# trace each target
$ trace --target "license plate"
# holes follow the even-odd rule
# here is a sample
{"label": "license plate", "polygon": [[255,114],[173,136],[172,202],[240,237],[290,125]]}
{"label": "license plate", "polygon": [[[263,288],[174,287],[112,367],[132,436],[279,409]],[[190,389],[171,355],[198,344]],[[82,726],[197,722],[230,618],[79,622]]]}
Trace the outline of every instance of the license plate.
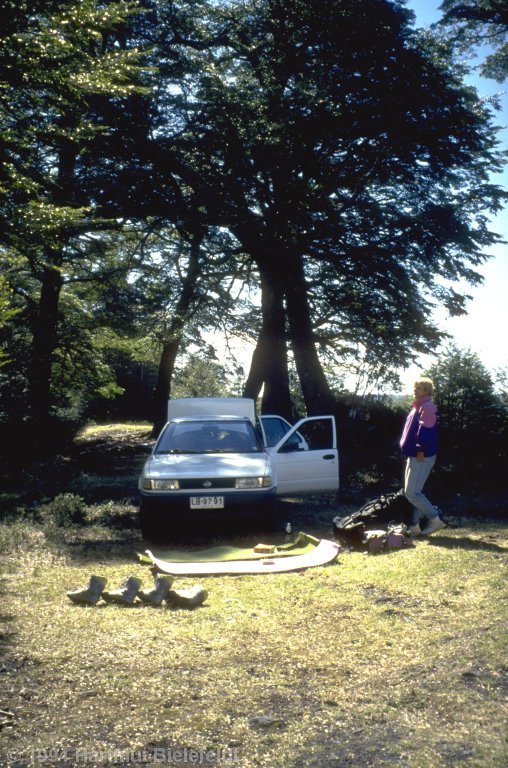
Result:
{"label": "license plate", "polygon": [[199,497],[190,497],[190,508],[195,509],[224,509],[224,496],[201,496]]}

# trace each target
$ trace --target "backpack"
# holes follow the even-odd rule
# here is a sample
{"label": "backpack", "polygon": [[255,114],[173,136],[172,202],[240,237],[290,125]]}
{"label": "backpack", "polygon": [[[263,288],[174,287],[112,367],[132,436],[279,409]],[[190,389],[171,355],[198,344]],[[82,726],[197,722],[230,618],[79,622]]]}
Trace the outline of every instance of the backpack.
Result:
{"label": "backpack", "polygon": [[362,548],[370,552],[380,552],[391,549],[397,549],[407,547],[413,547],[414,543],[409,528],[403,523],[398,524],[390,523],[385,530],[381,529],[377,530],[366,530],[362,536]]}
{"label": "backpack", "polygon": [[[390,524],[403,524],[404,528],[411,523],[412,506],[407,500],[402,490],[395,493],[385,494],[367,501],[361,508],[352,514],[345,517],[334,517],[333,522],[333,530],[335,538],[350,546],[358,546],[364,548],[366,541],[365,535],[367,531],[381,530],[386,533]],[[403,535],[409,535],[407,528]]]}

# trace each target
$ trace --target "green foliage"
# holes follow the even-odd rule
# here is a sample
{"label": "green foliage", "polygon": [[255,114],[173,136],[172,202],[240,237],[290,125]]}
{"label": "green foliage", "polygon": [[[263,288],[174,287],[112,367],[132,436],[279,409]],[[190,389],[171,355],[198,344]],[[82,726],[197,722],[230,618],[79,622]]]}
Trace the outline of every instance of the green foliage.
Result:
{"label": "green foliage", "polygon": [[[462,70],[454,64],[449,48],[431,35],[414,35],[406,11],[398,4],[375,2],[361,3],[200,3],[200,20],[192,27],[193,3],[183,3],[170,17],[171,29],[180,28],[182,62],[191,74],[185,85],[173,82],[174,70],[162,71],[164,100],[159,100],[161,146],[167,148],[177,126],[178,138],[174,152],[187,184],[199,186],[199,197],[208,219],[219,218],[227,223],[256,263],[272,269],[286,291],[303,259],[314,332],[320,343],[353,358],[365,348],[378,357],[389,352],[399,365],[440,338],[430,321],[432,303],[441,302],[453,313],[464,312],[464,298],[447,286],[460,275],[473,283],[479,278],[473,269],[485,259],[484,248],[497,239],[488,229],[485,211],[499,211],[503,192],[486,183],[486,171],[501,168],[488,111],[472,89],[461,86]],[[304,317],[307,308],[301,300],[298,313]],[[192,147],[191,157],[180,150]]]}
{"label": "green foliage", "polygon": [[500,83],[507,79],[508,73],[508,12],[505,0],[443,0],[440,7],[444,14],[443,18],[440,23],[450,29],[454,42],[461,51],[474,49],[486,45],[493,51],[486,56],[481,66],[481,72],[483,76],[494,79]]}
{"label": "green foliage", "polygon": [[507,367],[503,368],[497,369],[494,372],[494,379],[497,392],[503,404],[508,408],[508,368]]}
{"label": "green foliage", "polygon": [[210,347],[204,355],[192,354],[185,365],[175,373],[172,397],[216,397],[228,395],[227,370],[217,362],[214,350]]}
{"label": "green foliage", "polygon": [[27,519],[20,510],[18,515],[6,518],[0,522],[0,551],[4,556],[8,555],[17,550],[23,550],[35,553],[38,551],[43,552],[45,558],[47,555],[48,543],[44,534],[41,530],[34,525],[33,520]]}
{"label": "green foliage", "polygon": [[477,430],[491,432],[502,425],[506,414],[495,390],[493,378],[481,362],[479,356],[470,350],[462,350],[452,343],[428,372],[436,385],[436,396],[439,407],[440,418],[443,428],[459,432],[470,432]]}
{"label": "green foliage", "polygon": [[480,488],[499,488],[504,486],[506,481],[500,468],[505,465],[508,458],[508,412],[507,403],[495,388],[493,378],[479,359],[478,355],[469,350],[462,350],[452,344],[428,371],[436,386],[436,400],[439,412],[440,428],[440,445],[439,452],[440,464],[455,476],[456,481],[475,484]]}
{"label": "green foliage", "polygon": [[86,522],[87,507],[83,498],[70,493],[63,493],[58,495],[51,501],[40,506],[37,511],[38,516],[44,524],[61,528],[76,525],[82,525]]}
{"label": "green foliage", "polygon": [[[432,33],[416,34],[403,4],[372,0],[361,2],[211,2],[151,3],[149,12],[132,2],[42,2],[10,4],[0,42],[3,82],[0,92],[0,150],[4,163],[0,178],[0,263],[11,291],[8,308],[0,283],[0,325],[8,362],[0,381],[0,405],[17,419],[35,399],[40,413],[97,415],[147,402],[158,352],[166,343],[180,342],[174,392],[212,394],[227,387],[225,373],[211,363],[183,362],[204,329],[236,330],[249,339],[259,334],[260,320],[243,289],[257,291],[262,271],[264,298],[277,295],[293,347],[301,343],[302,331],[325,352],[360,364],[365,377],[389,382],[390,368],[440,339],[430,321],[432,304],[439,302],[456,314],[464,311],[464,299],[449,284],[462,277],[474,284],[487,247],[496,241],[487,217],[501,208],[503,193],[488,182],[488,173],[502,168],[490,112],[461,80],[465,70],[456,65],[448,45]],[[189,270],[192,247],[198,241],[195,269]],[[300,367],[311,348],[294,357]],[[309,371],[318,380],[318,366]]]}
{"label": "green foliage", "polygon": [[142,70],[138,49],[107,48],[107,41],[136,10],[136,4],[128,2],[111,3],[101,8],[95,0],[71,3],[42,3],[39,14],[32,14],[22,7],[0,38],[0,52],[5,63],[3,87],[0,91],[0,113],[3,117],[0,136],[6,153],[1,189],[6,196],[10,218],[5,224],[8,241],[23,253],[23,243],[37,237],[47,243],[51,237],[58,239],[62,228],[77,227],[91,212],[88,206],[81,207],[72,200],[64,201],[52,184],[59,150],[65,144],[81,153],[106,125],[95,125],[86,102],[90,94],[106,94],[110,97],[122,98],[141,88]]}
{"label": "green foliage", "polygon": [[[5,325],[20,311],[13,307],[12,300],[13,291],[7,280],[4,276],[0,275],[0,332]],[[9,361],[9,357],[4,348],[0,344],[0,368]]]}
{"label": "green foliage", "polygon": [[[0,264],[15,294],[25,332],[20,353],[12,355],[13,371],[25,379],[29,414],[39,425],[48,418],[61,372],[69,369],[67,338],[60,301],[63,285],[83,277],[77,264],[88,251],[83,246],[85,234],[91,230],[103,230],[120,227],[118,222],[98,217],[94,202],[83,191],[80,176],[80,165],[99,134],[110,131],[104,114],[96,114],[97,99],[118,104],[145,91],[146,72],[139,49],[125,45],[126,28],[132,16],[139,12],[137,4],[123,1],[104,4],[91,0],[80,2],[39,2],[36,13],[24,3],[12,9],[0,39],[0,52],[3,63],[3,86],[0,90],[0,151],[4,161],[0,178]],[[88,281],[104,279],[104,273],[96,274],[89,260],[85,269]],[[87,335],[86,319],[75,340]],[[10,350],[16,350],[15,342],[7,339]],[[104,386],[99,377],[96,387]]]}

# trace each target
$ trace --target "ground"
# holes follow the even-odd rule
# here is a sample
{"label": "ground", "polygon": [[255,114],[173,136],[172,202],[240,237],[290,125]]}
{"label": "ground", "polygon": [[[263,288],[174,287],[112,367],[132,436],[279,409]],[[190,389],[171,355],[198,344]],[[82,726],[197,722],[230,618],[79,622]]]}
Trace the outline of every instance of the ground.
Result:
{"label": "ground", "polygon": [[[380,768],[403,765],[412,768],[497,768],[508,763],[505,734],[508,671],[506,663],[508,529],[504,520],[471,515],[464,506],[451,527],[407,550],[375,555],[343,551],[334,565],[276,576],[207,577],[203,580],[209,596],[205,604],[194,610],[136,605],[126,608],[100,602],[94,607],[76,607],[64,592],[85,584],[93,572],[106,577],[112,588],[134,573],[148,586],[153,576],[136,555],[144,548],[137,522],[135,480],[150,441],[148,428],[84,433],[71,454],[56,459],[58,480],[34,469],[25,482],[28,508],[24,519],[12,515],[0,525],[2,559],[0,586],[4,627],[0,647],[0,765],[15,768],[35,766],[194,764],[240,768]],[[174,545],[190,549],[225,542],[283,541],[285,523],[322,537],[332,537],[332,517],[355,508],[354,491],[345,501],[339,496],[286,500],[271,530],[249,526],[233,530],[191,531]],[[193,586],[196,580],[181,578],[176,586]],[[80,524],[69,524],[71,515],[84,517]]]}

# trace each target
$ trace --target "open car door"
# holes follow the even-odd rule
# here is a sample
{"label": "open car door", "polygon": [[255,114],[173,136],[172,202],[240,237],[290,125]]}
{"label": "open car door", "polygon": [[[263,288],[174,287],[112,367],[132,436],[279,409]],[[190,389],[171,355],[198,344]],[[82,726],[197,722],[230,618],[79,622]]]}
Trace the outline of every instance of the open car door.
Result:
{"label": "open car door", "polygon": [[282,496],[337,491],[339,487],[339,463],[335,419],[332,415],[311,417],[301,420],[288,431],[274,446],[269,448],[277,487],[277,495]]}

